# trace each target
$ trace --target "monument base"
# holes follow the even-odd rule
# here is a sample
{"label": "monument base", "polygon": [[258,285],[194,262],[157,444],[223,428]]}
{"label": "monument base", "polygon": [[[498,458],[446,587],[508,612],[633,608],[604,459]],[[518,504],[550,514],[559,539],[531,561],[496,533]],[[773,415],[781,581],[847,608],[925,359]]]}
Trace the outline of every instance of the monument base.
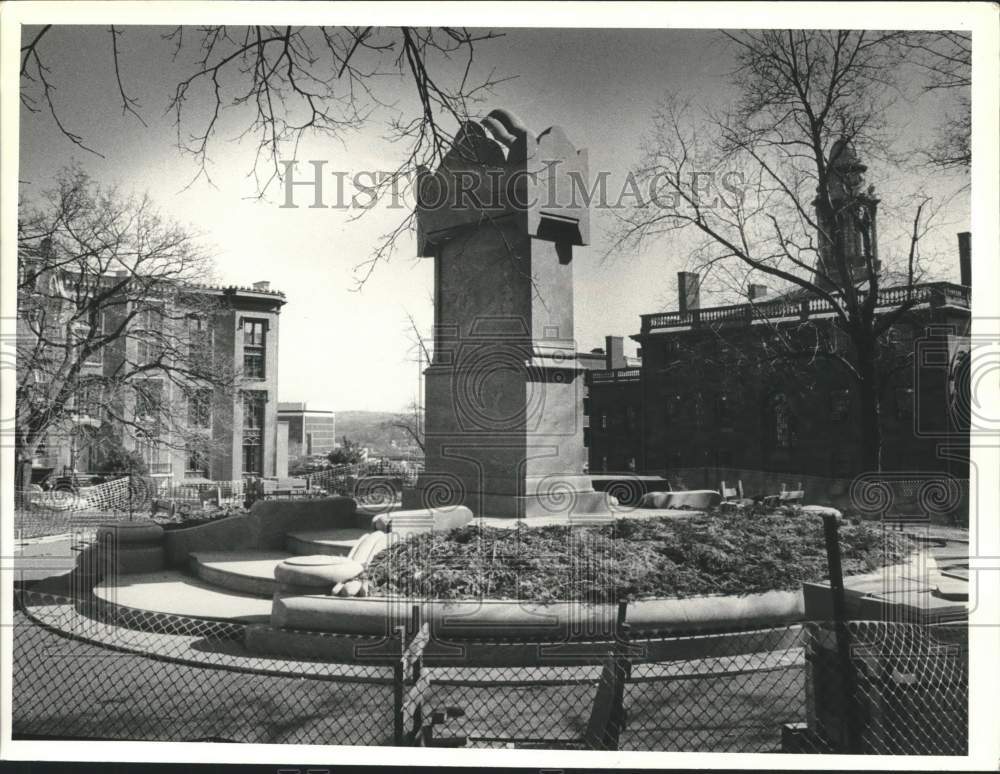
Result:
{"label": "monument base", "polygon": [[465,484],[451,488],[448,502],[442,500],[442,490],[439,486],[440,480],[432,474],[421,474],[413,490],[404,490],[402,509],[437,507],[442,508],[463,505],[469,508],[477,518],[530,518],[561,516],[566,518],[603,516],[612,519],[607,494],[593,489],[589,477],[580,475],[550,476],[527,479],[521,494],[502,490],[508,487],[498,486],[492,491],[480,484]]}

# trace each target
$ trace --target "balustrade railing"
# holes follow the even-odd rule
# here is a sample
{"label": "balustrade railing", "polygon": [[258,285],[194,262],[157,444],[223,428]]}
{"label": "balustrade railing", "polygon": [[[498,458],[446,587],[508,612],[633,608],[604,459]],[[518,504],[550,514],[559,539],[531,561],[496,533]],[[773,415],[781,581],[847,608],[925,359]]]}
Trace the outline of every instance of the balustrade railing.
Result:
{"label": "balustrade railing", "polygon": [[641,368],[629,368],[622,369],[599,371],[591,371],[587,373],[591,383],[617,383],[637,381],[641,378]]}
{"label": "balustrade railing", "polygon": [[[827,298],[815,297],[780,299],[755,303],[746,303],[685,311],[665,312],[642,315],[642,332],[647,333],[660,329],[730,322],[746,323],[754,319],[777,319],[835,312],[834,306]],[[934,306],[952,305],[968,308],[970,304],[970,287],[945,282],[937,282],[879,289],[876,307],[898,306],[905,303],[918,304],[929,303]],[[862,301],[867,295],[862,290],[858,295]]]}

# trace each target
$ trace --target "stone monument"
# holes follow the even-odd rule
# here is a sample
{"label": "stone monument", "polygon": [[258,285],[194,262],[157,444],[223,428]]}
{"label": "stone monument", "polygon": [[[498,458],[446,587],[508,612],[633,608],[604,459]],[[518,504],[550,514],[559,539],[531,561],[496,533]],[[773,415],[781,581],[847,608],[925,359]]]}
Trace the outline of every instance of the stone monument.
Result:
{"label": "stone monument", "polygon": [[[419,256],[433,257],[435,270],[433,360],[425,372],[425,470],[404,504],[404,509],[467,505],[476,516],[511,518],[609,514],[605,495],[595,491],[585,474],[582,416],[583,370],[577,362],[574,334],[572,260],[574,247],[588,244],[590,218],[587,206],[576,201],[587,180],[587,153],[576,149],[558,126],[533,136],[514,115],[497,109],[480,123],[466,122],[436,172],[423,171],[418,182],[417,230]],[[578,176],[576,191],[571,176]]]}

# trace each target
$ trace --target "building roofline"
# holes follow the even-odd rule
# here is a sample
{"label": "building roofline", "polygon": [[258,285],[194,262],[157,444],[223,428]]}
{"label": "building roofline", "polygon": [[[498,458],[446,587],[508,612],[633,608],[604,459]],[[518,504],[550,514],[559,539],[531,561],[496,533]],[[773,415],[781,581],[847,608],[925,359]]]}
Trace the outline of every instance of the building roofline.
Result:
{"label": "building roofline", "polygon": [[[641,332],[629,337],[638,342],[647,335],[693,329],[713,324],[752,324],[761,320],[804,319],[828,316],[836,310],[823,296],[802,293],[737,304],[691,309],[683,313],[679,311],[650,313],[641,315]],[[908,301],[916,301],[913,308],[946,307],[969,312],[972,290],[967,286],[944,281],[880,288],[877,308],[892,307]]]}

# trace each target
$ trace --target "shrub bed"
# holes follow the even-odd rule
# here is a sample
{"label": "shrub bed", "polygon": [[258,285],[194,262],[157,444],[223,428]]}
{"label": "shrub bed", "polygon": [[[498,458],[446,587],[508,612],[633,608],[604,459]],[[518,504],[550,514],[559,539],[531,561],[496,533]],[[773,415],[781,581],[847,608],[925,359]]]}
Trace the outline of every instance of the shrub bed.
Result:
{"label": "shrub bed", "polygon": [[[614,524],[591,528],[556,526],[503,529],[471,525],[446,532],[419,534],[389,548],[374,559],[367,572],[375,594],[399,594],[442,599],[515,599],[548,602],[577,600],[592,602],[647,598],[678,598],[716,594],[739,595],[798,588],[802,581],[821,581],[828,576],[822,520],[815,516],[780,514],[756,517],[713,514],[680,519],[618,519]],[[870,572],[882,566],[903,561],[915,547],[907,538],[870,523],[843,524],[840,533],[843,570],[848,575]]]}

